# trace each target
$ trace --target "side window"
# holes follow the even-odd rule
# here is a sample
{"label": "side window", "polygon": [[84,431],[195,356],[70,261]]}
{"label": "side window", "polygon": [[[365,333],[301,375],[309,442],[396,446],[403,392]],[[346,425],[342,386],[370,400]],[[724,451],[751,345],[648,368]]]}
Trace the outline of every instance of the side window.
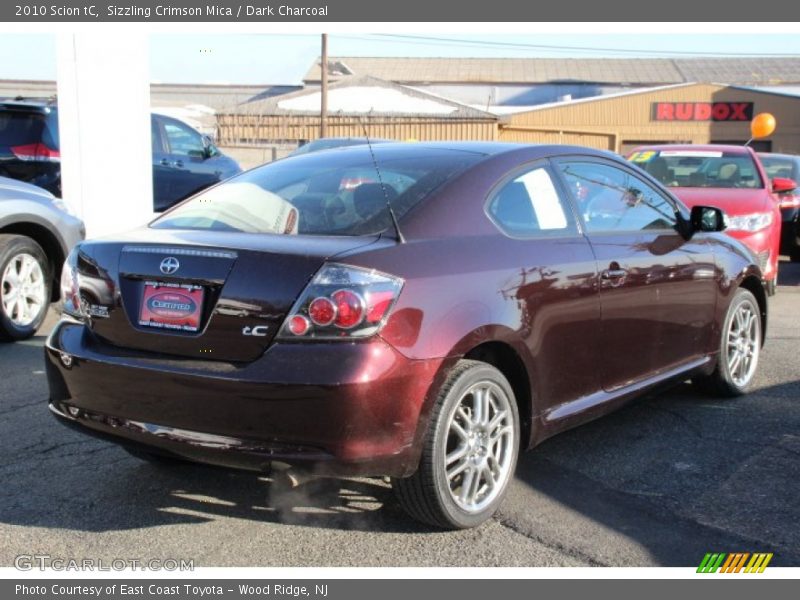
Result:
{"label": "side window", "polygon": [[520,175],[504,184],[494,195],[489,203],[488,212],[494,222],[508,235],[515,237],[524,237],[557,232],[563,233],[574,230],[567,216],[566,211],[548,171],[542,167],[537,167]]}
{"label": "side window", "polygon": [[204,156],[205,150],[201,134],[195,130],[187,126],[172,120],[164,120],[164,131],[166,135],[171,154],[187,156]]}
{"label": "side window", "polygon": [[647,183],[626,171],[606,164],[591,162],[562,162],[560,166],[568,188],[574,196],[588,232],[604,232],[672,229],[676,223],[673,206],[666,198]]}

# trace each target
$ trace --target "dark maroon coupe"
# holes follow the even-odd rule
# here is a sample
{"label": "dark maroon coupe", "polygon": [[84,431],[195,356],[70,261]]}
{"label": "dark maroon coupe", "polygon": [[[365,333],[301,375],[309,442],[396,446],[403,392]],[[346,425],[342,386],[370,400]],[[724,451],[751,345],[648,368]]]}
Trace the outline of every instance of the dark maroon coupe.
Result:
{"label": "dark maroon coupe", "polygon": [[69,256],[62,281],[65,316],[50,336],[46,350],[51,412],[65,423],[122,444],[138,456],[152,460],[178,458],[260,472],[282,464],[327,475],[390,475],[400,503],[417,519],[446,528],[473,527],[490,517],[504,498],[519,452],[554,434],[597,417],[652,388],[690,378],[720,395],[741,395],[753,381],[765,329],[767,306],[759,268],[749,250],[722,233],[725,215],[713,206],[688,209],[650,176],[612,154],[575,147],[465,143],[362,146],[290,158],[252,170],[197,195],[142,229],[117,239],[84,242]]}

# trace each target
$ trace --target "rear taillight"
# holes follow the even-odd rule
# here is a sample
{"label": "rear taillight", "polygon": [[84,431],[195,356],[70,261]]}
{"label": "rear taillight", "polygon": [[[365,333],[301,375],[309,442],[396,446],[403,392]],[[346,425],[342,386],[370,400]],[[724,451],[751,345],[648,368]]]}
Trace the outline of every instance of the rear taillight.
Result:
{"label": "rear taillight", "polygon": [[782,209],[787,209],[800,207],[800,195],[789,195],[785,196],[781,196],[779,199],[779,207]]}
{"label": "rear taillight", "polygon": [[83,313],[81,305],[79,287],[79,278],[77,268],[77,253],[74,249],[67,258],[63,266],[60,283],[62,308],[64,313],[76,318],[83,318]]}
{"label": "rear taillight", "polygon": [[321,269],[305,289],[291,311],[280,331],[279,338],[286,339],[312,338],[317,339],[348,339],[369,337],[379,331],[387,317],[402,288],[403,280],[377,271],[338,264],[328,264]]}
{"label": "rear taillight", "polygon": [[25,161],[37,161],[60,162],[60,152],[49,147],[42,143],[35,143],[26,145],[12,146],[10,149],[17,159]]}

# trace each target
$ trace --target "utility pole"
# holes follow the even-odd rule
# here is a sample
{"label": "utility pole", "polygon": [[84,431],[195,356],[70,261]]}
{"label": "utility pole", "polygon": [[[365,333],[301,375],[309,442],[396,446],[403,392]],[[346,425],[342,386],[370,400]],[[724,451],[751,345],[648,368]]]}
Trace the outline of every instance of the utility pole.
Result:
{"label": "utility pole", "polygon": [[328,75],[327,34],[321,34],[321,102],[320,125],[320,138],[327,138],[327,111]]}

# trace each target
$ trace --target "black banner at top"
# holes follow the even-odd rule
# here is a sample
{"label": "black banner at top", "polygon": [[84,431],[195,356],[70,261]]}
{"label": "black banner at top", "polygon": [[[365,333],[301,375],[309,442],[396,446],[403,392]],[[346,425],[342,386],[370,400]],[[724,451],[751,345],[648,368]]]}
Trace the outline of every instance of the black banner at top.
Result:
{"label": "black banner at top", "polygon": [[279,22],[553,22],[561,21],[596,22],[741,22],[800,21],[800,3],[788,3],[783,0],[761,0],[756,4],[739,0],[728,0],[724,2],[699,2],[695,0],[671,0],[667,2],[643,2],[639,0],[574,0],[570,2],[495,0],[491,2],[468,2],[457,0],[435,3],[419,0],[405,0],[401,2],[377,2],[373,0],[305,0],[284,2],[265,0],[13,0],[0,4],[0,21],[17,22]]}

